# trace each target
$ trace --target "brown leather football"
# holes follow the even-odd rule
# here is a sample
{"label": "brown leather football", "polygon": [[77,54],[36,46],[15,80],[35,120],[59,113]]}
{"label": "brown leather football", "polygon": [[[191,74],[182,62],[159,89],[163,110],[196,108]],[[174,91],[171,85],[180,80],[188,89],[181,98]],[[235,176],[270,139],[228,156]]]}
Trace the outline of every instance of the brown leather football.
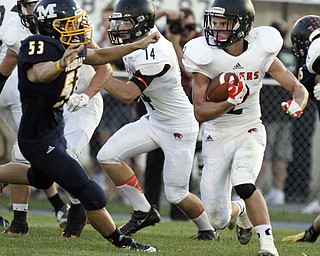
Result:
{"label": "brown leather football", "polygon": [[237,77],[235,73],[229,72],[225,73],[223,72],[211,80],[211,81],[208,85],[206,93],[207,93],[207,101],[218,102],[224,101],[228,99],[228,85],[230,77],[231,77],[232,75],[237,82]]}

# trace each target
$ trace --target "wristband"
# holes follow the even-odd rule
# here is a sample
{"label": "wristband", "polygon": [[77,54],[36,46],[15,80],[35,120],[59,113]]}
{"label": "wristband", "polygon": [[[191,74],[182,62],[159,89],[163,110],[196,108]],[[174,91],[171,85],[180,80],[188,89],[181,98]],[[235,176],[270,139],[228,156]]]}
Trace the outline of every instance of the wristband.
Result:
{"label": "wristband", "polygon": [[64,69],[61,65],[61,61],[59,60],[55,62],[55,67],[56,71],[60,73],[60,72],[64,70]]}

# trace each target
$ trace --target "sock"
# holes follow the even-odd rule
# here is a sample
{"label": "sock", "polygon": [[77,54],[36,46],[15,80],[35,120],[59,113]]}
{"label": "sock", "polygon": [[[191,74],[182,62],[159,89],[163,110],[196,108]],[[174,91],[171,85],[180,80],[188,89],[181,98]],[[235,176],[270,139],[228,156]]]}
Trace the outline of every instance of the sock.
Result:
{"label": "sock", "polygon": [[320,234],[320,232],[317,232],[314,227],[314,225],[311,225],[306,231],[306,237],[307,241],[315,242],[319,236]]}
{"label": "sock", "polygon": [[14,220],[22,222],[26,222],[27,214],[27,212],[25,211],[19,211],[15,210],[13,211],[14,213]]}
{"label": "sock", "polygon": [[14,203],[12,205],[13,211],[17,211],[26,212],[28,211],[28,204],[24,204]]}
{"label": "sock", "polygon": [[191,220],[197,225],[199,231],[203,231],[214,230],[214,229],[210,224],[209,219],[207,214],[203,209],[199,216]]}
{"label": "sock", "polygon": [[60,193],[58,193],[53,196],[49,198],[48,199],[51,204],[54,208],[54,211],[57,212],[62,208],[65,204],[61,198],[59,194]]}
{"label": "sock", "polygon": [[120,246],[121,243],[120,243],[123,237],[124,237],[122,233],[120,232],[118,228],[116,228],[116,229],[111,235],[107,236],[103,236],[103,237],[116,246]]}
{"label": "sock", "polygon": [[256,232],[260,240],[261,239],[266,237],[269,238],[273,240],[272,229],[271,225],[269,224],[265,224],[263,225],[259,225],[255,227]]}
{"label": "sock", "polygon": [[118,189],[119,189],[120,193],[126,197],[131,205],[135,211],[149,212],[151,208],[151,207],[144,194],[143,193],[139,183],[135,175],[133,175],[126,181],[121,183],[115,184]]}

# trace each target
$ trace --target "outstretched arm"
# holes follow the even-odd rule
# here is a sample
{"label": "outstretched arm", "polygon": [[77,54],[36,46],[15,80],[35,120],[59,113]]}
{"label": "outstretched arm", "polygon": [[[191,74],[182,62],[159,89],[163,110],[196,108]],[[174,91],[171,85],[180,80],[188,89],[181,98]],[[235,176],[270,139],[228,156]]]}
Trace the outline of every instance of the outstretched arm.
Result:
{"label": "outstretched arm", "polygon": [[143,49],[147,48],[150,43],[154,43],[157,42],[160,37],[159,32],[155,32],[136,42],[123,45],[109,47],[107,48],[103,48],[95,50],[88,50],[88,54],[85,63],[93,65],[99,65],[104,64],[115,61],[132,52],[139,49]]}

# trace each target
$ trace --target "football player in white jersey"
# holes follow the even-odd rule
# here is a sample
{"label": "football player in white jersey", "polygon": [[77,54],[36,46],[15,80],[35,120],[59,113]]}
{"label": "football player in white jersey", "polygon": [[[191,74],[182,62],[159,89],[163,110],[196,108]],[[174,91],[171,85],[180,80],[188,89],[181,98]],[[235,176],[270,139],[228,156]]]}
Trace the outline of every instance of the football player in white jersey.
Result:
{"label": "football player in white jersey", "polygon": [[[68,103],[65,107],[64,115],[65,123],[65,134],[68,144],[68,151],[76,160],[82,150],[89,142],[95,129],[101,120],[103,109],[103,101],[99,91],[103,88],[103,84],[111,75],[111,70],[109,66],[98,66],[96,76],[94,70],[91,66],[83,65],[80,69],[79,82],[74,94],[70,98]],[[0,115],[14,132],[17,133],[22,113],[19,92],[17,87],[18,83],[18,78],[15,66],[16,66],[17,56],[20,46],[20,41],[37,31],[32,22],[32,16],[28,15],[27,10],[32,13],[33,7],[39,0],[17,0],[20,19],[17,14],[2,26],[0,37],[8,49],[5,56],[0,65],[0,75],[4,71],[7,76],[12,72],[0,96]],[[85,213],[79,200],[71,198],[71,214],[68,218],[72,219],[66,227],[69,206],[62,201],[55,186],[44,191],[48,198],[55,208],[55,212],[59,225],[65,228],[61,236],[68,237],[79,237],[83,228],[85,221]],[[24,234],[28,232],[28,225],[26,219],[31,188],[25,185],[10,185],[11,196],[14,213],[14,218],[10,226],[5,232],[8,234]],[[28,163],[22,155],[16,142],[12,154],[13,162]],[[11,33],[4,33],[10,29]],[[77,209],[76,213],[73,208]]]}
{"label": "football player in white jersey", "polygon": [[[307,102],[308,92],[289,70],[287,70],[276,56],[281,48],[283,43],[280,33],[272,27],[263,26],[252,29],[255,13],[251,0],[214,0],[208,9],[204,13],[204,36],[190,41],[185,45],[183,63],[187,71],[192,72],[194,77],[193,99],[195,115],[199,122],[205,122],[205,126],[203,138],[203,152],[204,164],[201,183],[201,196],[205,209],[208,213],[211,224],[217,229],[223,229],[228,223],[232,217],[237,217],[237,231],[238,239],[241,244],[246,244],[250,241],[253,225],[260,240],[260,249],[257,255],[278,255],[273,239],[270,220],[266,203],[262,195],[255,187],[255,181],[260,171],[266,143],[266,132],[260,118],[260,111],[259,94],[266,71],[285,88],[293,94],[293,99],[283,103],[283,108],[286,113],[294,117],[299,117]],[[222,72],[235,72],[239,78],[239,82],[228,81],[228,99],[221,102],[208,102],[206,96],[206,89],[211,80]],[[231,203],[231,193],[233,187],[241,200]]]}
{"label": "football player in white jersey", "polygon": [[[314,15],[306,15],[296,21],[292,28],[291,35],[291,39],[293,46],[293,52],[299,61],[299,71],[298,76],[302,84],[306,87],[309,92],[310,99],[314,101],[319,114],[320,112],[320,16]],[[320,216],[319,214],[312,224],[303,232],[296,235],[284,237],[281,241],[290,242],[304,242],[315,243],[320,234]]]}
{"label": "football player in white jersey", "polygon": [[[127,158],[151,151],[161,146],[165,156],[163,174],[165,195],[168,201],[178,206],[198,227],[198,233],[195,239],[204,240],[217,240],[217,234],[210,224],[206,213],[199,198],[189,192],[189,181],[199,126],[193,115],[193,109],[181,85],[181,78],[178,61],[172,43],[161,36],[158,42],[150,45],[147,49],[137,51],[122,58],[131,79],[126,83],[113,79],[109,82],[105,88],[109,93],[123,102],[127,103],[138,99],[143,101],[148,113],[137,121],[124,126],[114,134],[98,152],[97,158],[106,172],[121,192],[129,201],[134,211],[129,222],[119,228],[122,233],[130,235],[147,226],[154,225],[160,221],[160,216],[155,207],[150,205],[143,194],[138,180],[133,171],[124,161]],[[157,31],[155,24],[155,5],[149,0],[120,0],[116,5],[113,13],[110,17],[110,23],[109,36],[112,44],[125,44],[133,42],[149,33]]]}

